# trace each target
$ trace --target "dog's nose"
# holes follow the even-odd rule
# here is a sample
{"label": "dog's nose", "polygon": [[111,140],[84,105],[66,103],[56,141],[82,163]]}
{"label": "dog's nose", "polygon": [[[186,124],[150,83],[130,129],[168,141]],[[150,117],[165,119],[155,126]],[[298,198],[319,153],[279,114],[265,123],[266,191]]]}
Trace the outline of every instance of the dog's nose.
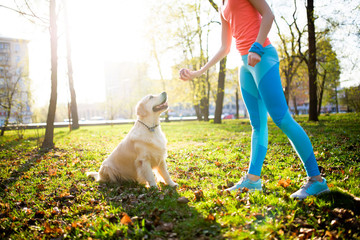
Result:
{"label": "dog's nose", "polygon": [[161,94],[163,97],[167,97],[167,93],[166,92],[162,92]]}

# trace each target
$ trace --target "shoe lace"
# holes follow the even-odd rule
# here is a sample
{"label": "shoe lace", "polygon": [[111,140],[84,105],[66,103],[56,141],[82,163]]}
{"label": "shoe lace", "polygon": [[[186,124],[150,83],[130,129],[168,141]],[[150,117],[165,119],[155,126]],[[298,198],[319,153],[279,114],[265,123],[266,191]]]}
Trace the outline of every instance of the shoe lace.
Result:
{"label": "shoe lace", "polygon": [[300,188],[307,190],[315,181],[316,183],[316,179],[309,177],[307,177],[307,181],[306,184],[305,184]]}
{"label": "shoe lace", "polygon": [[243,182],[244,178],[245,177],[241,177],[240,180],[235,184],[238,185],[239,185]]}

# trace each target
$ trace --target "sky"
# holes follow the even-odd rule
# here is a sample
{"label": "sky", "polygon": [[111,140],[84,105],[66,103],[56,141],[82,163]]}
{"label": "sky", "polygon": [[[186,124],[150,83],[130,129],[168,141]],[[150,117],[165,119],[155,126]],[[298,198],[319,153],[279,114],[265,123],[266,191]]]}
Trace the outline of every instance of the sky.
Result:
{"label": "sky", "polygon": [[[145,35],[145,27],[149,14],[154,14],[149,11],[151,0],[134,0],[130,1],[118,0],[71,0],[68,4],[73,61],[75,87],[78,103],[88,103],[105,101],[104,74],[104,63],[109,62],[122,62],[126,61],[139,62],[150,60],[149,41]],[[33,24],[27,19],[12,11],[0,7],[0,36],[4,36],[16,38],[24,38],[30,40],[29,46],[31,87],[35,106],[47,105],[50,97],[50,53],[49,33],[46,27]],[[59,68],[58,103],[67,103],[70,98],[67,83],[65,37],[63,19],[60,15],[59,20]],[[281,22],[280,16],[292,13],[292,1],[284,0],[280,1],[274,0],[267,0],[279,22]],[[358,68],[348,69],[351,64],[343,60],[342,65],[343,69],[342,80],[351,80],[343,82],[343,87],[359,83],[358,77],[360,73]],[[39,16],[45,16],[48,10],[47,1],[33,0],[29,1]],[[239,65],[240,59],[233,43],[233,48],[228,58],[228,67],[233,68]],[[165,75],[171,78],[171,66],[173,58],[162,62]],[[348,47],[349,54],[359,52],[359,47],[352,44],[353,39],[349,38],[345,42]],[[306,21],[303,1],[298,1],[300,11],[299,16],[300,20]],[[274,44],[278,40],[275,25],[268,36]],[[210,44],[213,53],[217,50],[217,46],[220,42],[220,38],[215,38]],[[14,0],[0,0],[0,5],[14,7]],[[155,65],[150,67],[150,76],[154,78],[158,77]],[[325,6],[330,13],[345,6]],[[340,53],[344,54],[344,46],[340,44],[337,48]],[[23,0],[16,1],[21,7]],[[319,0],[320,4],[325,1]]]}
{"label": "sky", "polygon": [[[143,27],[146,16],[145,10],[147,4],[146,0],[127,1],[107,0],[100,1],[94,0],[78,0],[69,2],[68,9],[69,9],[70,33],[71,38],[75,87],[78,101],[86,103],[105,101],[104,76],[104,63],[129,61],[138,62],[146,57],[146,44],[144,44]],[[41,106],[47,104],[50,98],[50,45],[48,28],[36,26],[23,17],[16,13],[0,7],[0,36],[29,39],[30,75],[35,106]],[[65,34],[62,15],[59,19],[59,49],[58,102],[67,102],[70,98],[68,90],[66,62]],[[13,6],[13,0],[7,0],[0,3],[8,6]],[[44,11],[48,10],[45,0]]]}

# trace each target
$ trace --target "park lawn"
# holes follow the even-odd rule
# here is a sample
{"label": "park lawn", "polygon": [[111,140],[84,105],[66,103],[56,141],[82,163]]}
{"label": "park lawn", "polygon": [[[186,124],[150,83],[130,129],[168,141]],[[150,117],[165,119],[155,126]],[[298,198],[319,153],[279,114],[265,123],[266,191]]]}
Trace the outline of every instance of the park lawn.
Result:
{"label": "park lawn", "polygon": [[132,125],[85,127],[71,132],[66,128],[55,129],[55,149],[48,152],[38,151],[44,130],[27,130],[23,139],[19,141],[17,131],[8,131],[0,140],[0,239],[193,239],[306,239],[310,238],[341,239],[360,239],[360,200],[354,196],[360,196],[360,114],[339,114],[321,117],[318,123],[308,122],[306,117],[295,118],[310,136],[322,173],[329,183],[330,193],[300,201],[288,197],[303,184],[306,176],[302,164],[285,136],[270,119],[269,124],[269,146],[262,173],[264,192],[247,193],[229,193],[222,190],[238,181],[247,170],[250,152],[251,127],[248,120],[228,120],[220,124],[204,122],[179,122],[161,123],[168,140],[168,156],[167,161],[170,174],[179,187],[175,189],[159,184],[160,191],[134,183],[114,184],[100,184],[86,177],[85,172],[97,170],[106,157],[129,131]]}

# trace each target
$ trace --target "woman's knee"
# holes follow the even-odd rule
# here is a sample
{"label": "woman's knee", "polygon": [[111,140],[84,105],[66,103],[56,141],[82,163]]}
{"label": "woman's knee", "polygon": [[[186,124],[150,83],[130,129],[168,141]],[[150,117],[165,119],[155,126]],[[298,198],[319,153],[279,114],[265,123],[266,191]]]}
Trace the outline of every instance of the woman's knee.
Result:
{"label": "woman's knee", "polygon": [[290,127],[296,122],[294,120],[288,111],[284,113],[286,114],[280,115],[271,115],[273,122],[282,130],[284,130]]}

